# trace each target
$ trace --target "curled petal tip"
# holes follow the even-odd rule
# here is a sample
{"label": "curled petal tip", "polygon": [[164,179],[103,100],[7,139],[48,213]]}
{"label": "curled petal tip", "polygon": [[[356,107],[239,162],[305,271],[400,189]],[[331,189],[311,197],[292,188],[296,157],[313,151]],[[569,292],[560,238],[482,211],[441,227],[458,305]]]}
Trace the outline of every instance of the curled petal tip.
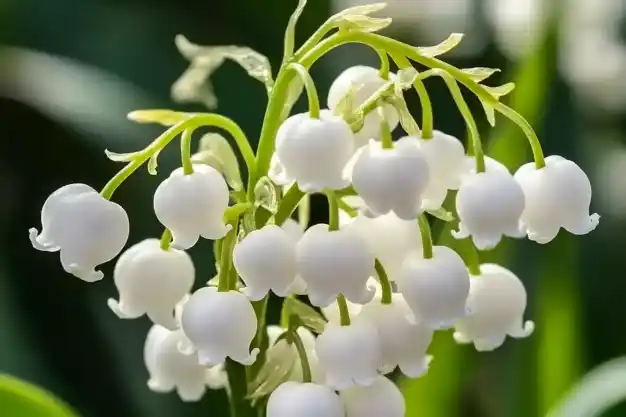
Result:
{"label": "curled petal tip", "polygon": [[118,318],[123,319],[129,319],[136,318],[131,315],[127,314],[124,310],[123,306],[116,300],[110,297],[107,301],[107,305]]}
{"label": "curled petal tip", "polygon": [[95,282],[100,280],[105,276],[101,271],[97,271],[93,269],[89,270],[89,269],[86,270],[80,267],[80,265],[74,263],[67,266],[66,271],[67,272],[87,282]]}
{"label": "curled petal tip", "polygon": [[178,351],[182,354],[186,356],[189,356],[195,353],[196,351],[194,347],[190,341],[185,337],[178,341],[177,346],[176,346]]}
{"label": "curled petal tip", "polygon": [[231,358],[237,362],[241,363],[242,365],[249,366],[253,364],[254,364],[260,351],[258,348],[254,348],[247,357],[240,359]]}
{"label": "curled petal tip", "polygon": [[45,242],[45,239],[43,239],[42,234],[40,237],[38,230],[35,228],[29,228],[29,238],[33,247],[37,250],[41,251],[52,252],[58,251],[60,248],[56,246],[51,243]]}
{"label": "curled petal tip", "polygon": [[509,333],[510,336],[514,338],[518,338],[519,339],[528,337],[534,332],[535,326],[534,322],[530,320],[527,320],[521,327],[517,326],[511,331]]}
{"label": "curled petal tip", "polygon": [[175,388],[174,387],[173,385],[164,384],[159,380],[155,378],[150,378],[147,383],[148,386],[151,391],[159,393],[166,393],[171,391]]}

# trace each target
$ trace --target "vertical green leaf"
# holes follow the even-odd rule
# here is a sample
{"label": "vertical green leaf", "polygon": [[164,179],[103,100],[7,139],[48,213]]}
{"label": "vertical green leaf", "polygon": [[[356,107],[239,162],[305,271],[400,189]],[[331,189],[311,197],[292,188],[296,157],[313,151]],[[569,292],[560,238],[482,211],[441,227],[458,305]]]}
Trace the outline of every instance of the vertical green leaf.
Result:
{"label": "vertical green leaf", "polygon": [[307,3],[307,0],[299,0],[298,5],[294,11],[290,18],[285,32],[284,43],[284,61],[288,60],[292,56],[294,52],[295,38],[295,30],[297,22],[301,15]]}
{"label": "vertical green leaf", "polygon": [[65,404],[51,394],[36,386],[8,375],[0,375],[0,411],[3,416],[12,417],[77,417],[78,415]]}

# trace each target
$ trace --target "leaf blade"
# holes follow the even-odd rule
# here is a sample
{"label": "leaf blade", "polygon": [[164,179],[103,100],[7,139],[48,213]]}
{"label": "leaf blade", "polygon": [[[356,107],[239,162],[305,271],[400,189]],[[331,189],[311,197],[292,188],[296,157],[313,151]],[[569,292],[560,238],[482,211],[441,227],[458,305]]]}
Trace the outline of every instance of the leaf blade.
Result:
{"label": "leaf blade", "polygon": [[428,57],[435,57],[446,53],[450,51],[459,45],[464,36],[464,33],[451,33],[449,37],[440,43],[436,45],[428,47],[417,47],[418,53],[423,56]]}

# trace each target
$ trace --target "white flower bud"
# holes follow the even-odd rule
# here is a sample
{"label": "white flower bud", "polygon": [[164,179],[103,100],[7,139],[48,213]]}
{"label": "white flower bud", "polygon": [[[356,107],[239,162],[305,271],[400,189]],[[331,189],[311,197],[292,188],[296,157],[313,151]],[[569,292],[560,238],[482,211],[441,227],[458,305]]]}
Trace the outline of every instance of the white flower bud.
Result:
{"label": "white flower bud", "polygon": [[486,172],[471,175],[463,180],[456,197],[456,208],[460,220],[458,232],[452,232],[455,238],[460,239],[471,236],[475,246],[481,250],[494,248],[500,241],[503,235],[519,238],[525,236],[525,231],[520,224],[520,217],[524,209],[525,202],[524,193],[519,185],[508,172],[487,168]]}
{"label": "white flower bud", "polygon": [[432,341],[433,333],[432,329],[422,324],[411,323],[408,319],[412,314],[411,310],[401,294],[395,293],[391,304],[382,304],[379,300],[371,302],[364,306],[356,320],[365,320],[374,325],[378,332],[382,349],[382,364],[380,371],[385,374],[391,372],[398,366],[403,374],[410,378],[416,378],[425,375],[432,357],[426,354],[427,349]]}
{"label": "white flower bud", "polygon": [[405,137],[395,142],[393,149],[383,149],[380,142],[376,142],[372,140],[356,161],[352,174],[353,186],[373,213],[377,215],[385,214],[392,211],[400,218],[404,220],[415,220],[421,211],[422,195],[428,184],[429,178],[429,171],[428,164],[419,147],[419,141],[411,137]]}
{"label": "white flower bud", "polygon": [[223,363],[228,355],[232,360],[245,365],[251,365],[256,359],[258,348],[249,353],[250,345],[256,334],[257,328],[257,320],[252,306],[245,296],[235,291],[219,292],[214,287],[203,287],[192,294],[183,308],[181,320],[182,328],[194,349],[198,351],[199,362],[204,365],[211,366]]}
{"label": "white flower bud", "polygon": [[325,189],[338,189],[345,188],[349,183],[344,170],[355,150],[354,139],[349,125],[342,119],[335,116],[329,111],[322,111],[319,119],[312,119],[308,113],[297,114],[287,119],[278,130],[276,138],[276,165],[282,168],[280,175],[275,175],[284,182],[296,181],[300,189],[305,192],[319,192]]}
{"label": "white flower bud", "polygon": [[195,269],[191,258],[187,253],[174,249],[165,251],[160,248],[160,241],[156,239],[147,239],[131,247],[121,255],[116,264],[114,272],[114,281],[120,295],[119,302],[113,299],[108,299],[108,305],[117,316],[124,319],[133,319],[145,314],[155,323],[172,330],[177,328],[178,324],[174,316],[174,310],[177,304],[186,296],[193,286],[195,275]]}
{"label": "white flower bud", "polygon": [[296,252],[296,243],[283,228],[275,225],[269,225],[250,233],[233,248],[233,264],[246,286],[244,294],[253,301],[257,301],[263,298],[270,290],[280,297],[284,297],[290,294],[290,288],[294,281],[297,273]]}
{"label": "white flower bud", "polygon": [[38,235],[37,229],[31,227],[29,234],[33,247],[38,250],[52,252],[60,251],[60,259],[64,270],[87,282],[102,280],[103,272],[94,270],[97,266],[109,261],[119,254],[127,241],[129,233],[129,222],[127,214],[121,206],[104,198],[90,186],[83,184],[69,184],[57,190],[49,196],[44,205],[41,212],[42,232]]}
{"label": "white flower bud", "polygon": [[515,179],[521,186],[526,197],[526,206],[522,216],[522,222],[527,229],[529,239],[541,243],[546,243],[555,238],[561,227],[576,235],[583,235],[589,233],[597,227],[600,216],[596,214],[589,215],[589,210],[592,192],[590,181],[587,176],[576,163],[559,156],[553,155],[545,159],[546,167],[536,170],[533,163],[524,164],[515,174]]}
{"label": "white flower bud", "polygon": [[372,384],[378,376],[377,370],[382,362],[381,342],[375,327],[365,320],[356,320],[346,327],[333,323],[327,324],[323,333],[319,335],[316,341],[315,348],[320,365],[326,375],[326,385],[338,390],[344,389],[355,385],[366,386]]}
{"label": "white flower bud", "polygon": [[507,269],[495,264],[481,264],[480,269],[482,274],[470,277],[470,291],[467,303],[470,314],[456,323],[454,337],[458,343],[474,343],[475,348],[479,351],[488,351],[496,349],[503,344],[507,335],[516,338],[526,338],[534,331],[534,324],[531,320],[524,322],[523,317],[527,301],[527,295],[523,284],[516,275]]}
{"label": "white flower bud", "polygon": [[415,315],[415,322],[426,325],[435,330],[451,328],[455,321],[465,316],[466,312],[466,302],[470,289],[469,275],[462,258],[450,248],[443,246],[433,246],[433,258],[427,259],[416,257],[408,257],[403,264],[402,276],[399,282],[399,290]]}
{"label": "white flower bud", "polygon": [[147,385],[153,392],[166,393],[175,389],[182,400],[186,402],[192,402],[199,401],[205,392],[208,381],[207,369],[198,363],[197,355],[185,355],[178,350],[177,346],[180,340],[184,337],[180,331],[171,331],[159,325],[154,325],[148,333],[144,347],[144,361],[150,377]]}
{"label": "white flower bud", "polygon": [[466,158],[463,144],[456,138],[439,131],[435,130],[432,138],[428,139],[419,138],[421,150],[429,166],[430,178],[429,184],[424,193],[422,205],[424,209],[436,209],[440,208],[444,201],[449,189],[458,189],[460,185],[461,177],[464,171]]}
{"label": "white flower bud", "polygon": [[[329,90],[327,101],[328,108],[335,111],[342,99],[347,95],[351,88],[354,88],[353,106],[357,107],[364,103],[379,89],[388,81],[380,77],[378,69],[372,67],[357,65],[344,70],[334,81]],[[363,126],[360,131],[355,134],[357,142],[357,147],[363,146],[371,139],[380,139],[380,131],[381,117],[378,111],[372,111],[365,117]],[[386,120],[392,130],[395,129],[399,122],[399,116],[395,108],[390,104],[385,104],[383,108]],[[395,74],[390,73],[390,80],[395,79]]]}
{"label": "white flower bud", "polygon": [[346,411],[346,417],[405,417],[406,409],[404,397],[399,389],[392,381],[385,377],[379,376],[372,385],[364,387],[353,387],[341,391],[340,396],[344,404]]}
{"label": "white flower bud", "polygon": [[298,271],[306,284],[309,298],[312,304],[321,307],[328,306],[339,294],[343,294],[348,300],[358,303],[368,302],[374,295],[374,291],[366,286],[367,282],[374,272],[374,258],[367,245],[354,231],[343,229],[329,232],[327,224],[318,224],[308,229],[298,243],[297,248]]}
{"label": "white flower bud", "polygon": [[[295,345],[291,345],[284,339],[276,343],[276,340],[287,330],[279,326],[269,325],[267,328],[269,347],[267,353],[267,357],[278,357],[295,362],[292,372],[289,376],[289,380],[297,382],[303,382],[302,368],[299,355]],[[323,383],[323,372],[319,364],[315,350],[315,335],[305,327],[299,327],[297,333],[302,341],[305,349],[313,382],[318,383]]]}
{"label": "white flower bud", "polygon": [[398,281],[404,260],[411,252],[422,252],[420,231],[416,221],[408,221],[400,219],[393,212],[385,215],[373,218],[360,214],[352,220],[350,224],[341,228],[353,230],[368,244],[373,255],[382,263],[390,281]]}
{"label": "white flower bud", "polygon": [[272,392],[268,400],[266,411],[266,417],[345,417],[345,413],[343,405],[338,395],[329,388],[325,386],[312,383],[300,383],[289,381],[282,384]]}
{"label": "white flower bud", "polygon": [[229,198],[229,193],[227,185],[221,174],[213,168],[207,165],[194,165],[194,173],[184,176],[182,167],[174,171],[171,175],[159,185],[154,196],[154,210],[159,221],[171,231],[173,238],[172,247],[185,250],[191,248],[198,240],[200,236],[213,240],[221,238],[230,230],[230,226],[224,224],[223,217],[224,212],[228,206]]}

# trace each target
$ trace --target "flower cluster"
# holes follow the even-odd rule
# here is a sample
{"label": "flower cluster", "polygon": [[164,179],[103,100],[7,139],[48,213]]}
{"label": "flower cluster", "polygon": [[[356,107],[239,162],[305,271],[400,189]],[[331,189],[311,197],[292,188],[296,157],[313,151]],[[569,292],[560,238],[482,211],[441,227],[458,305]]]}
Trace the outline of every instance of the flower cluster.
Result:
{"label": "flower cluster", "polygon": [[[401,417],[406,413],[402,394],[388,376],[396,368],[409,379],[426,376],[432,358],[427,352],[435,332],[453,329],[456,342],[473,345],[479,352],[499,348],[508,336],[521,339],[532,334],[534,322],[523,320],[528,296],[516,274],[496,264],[479,264],[476,256],[464,260],[452,247],[433,244],[429,224],[434,219],[459,222],[453,237],[474,250],[491,250],[506,236],[548,243],[562,228],[576,235],[586,234],[598,226],[598,215],[589,215],[591,188],[587,175],[573,162],[559,156],[544,157],[534,132],[518,114],[497,100],[509,87],[487,87],[479,83],[489,75],[484,68],[461,71],[434,57],[454,46],[454,37],[434,48],[415,48],[373,33],[389,21],[368,16],[381,5],[359,6],[332,17],[299,51],[293,52],[293,28],[305,2],[290,20],[286,38],[285,61],[275,81],[248,60],[241,64],[255,77],[265,81],[271,96],[256,155],[240,128],[228,118],[210,113],[193,114],[159,110],[134,112],[129,117],[138,122],[157,122],[171,127],[143,151],[108,156],[129,164],[99,192],[84,184],[65,185],[50,196],[42,208],[42,232],[29,232],[35,249],[60,252],[63,269],[88,283],[104,278],[96,268],[123,251],[130,229],[125,210],[109,200],[118,186],[145,161],[153,172],[157,154],[181,133],[182,165],[158,186],[154,194],[154,213],[165,229],[161,239],[147,239],[130,247],[118,258],[113,275],[120,299],[109,299],[109,308],[121,319],[135,319],[145,314],[154,324],[145,341],[144,360],[150,376],[148,386],[155,392],[177,391],[183,401],[199,401],[206,389],[226,387],[236,409],[265,403],[267,417]],[[467,86],[482,100],[491,121],[496,110],[522,126],[531,143],[535,159],[512,174],[504,165],[483,155],[475,123],[459,91],[458,82]],[[340,74],[329,90],[326,109],[322,109],[307,67],[331,48],[353,40],[369,44],[381,54],[381,68],[354,66]],[[432,108],[422,81],[432,75],[443,76],[471,131],[467,151],[461,140],[433,128]],[[195,268],[187,252],[201,237],[213,241],[218,276],[194,291]],[[198,154],[190,155],[192,131],[202,125],[220,127],[234,138],[246,164],[248,181],[244,187],[232,149],[219,135],[204,138]],[[329,223],[308,225],[308,197],[316,192],[326,195],[329,205]],[[281,325],[265,326],[265,311],[270,293],[284,299]],[[298,80],[305,86],[309,112],[289,116],[292,91]],[[422,128],[408,112],[402,92],[415,87],[422,101]],[[201,57],[198,46],[182,42],[191,60]],[[441,207],[448,196],[455,196],[455,215]],[[217,52],[237,61],[236,54],[225,47]],[[409,59],[432,68],[418,73]],[[405,135],[394,141],[391,133],[401,125]],[[397,74],[389,71],[389,56],[399,67]],[[249,366],[249,372],[236,372],[240,366]],[[297,210],[298,222],[290,218]],[[246,382],[235,378],[247,374]]]}

